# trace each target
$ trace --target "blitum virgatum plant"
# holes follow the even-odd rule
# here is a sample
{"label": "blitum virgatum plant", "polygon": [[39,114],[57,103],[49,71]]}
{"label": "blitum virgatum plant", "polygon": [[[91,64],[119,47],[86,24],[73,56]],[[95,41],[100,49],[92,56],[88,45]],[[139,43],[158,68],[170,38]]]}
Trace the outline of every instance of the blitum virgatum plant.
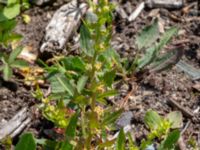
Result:
{"label": "blitum virgatum plant", "polygon": [[[123,73],[123,68],[120,62],[120,57],[112,48],[110,44],[112,32],[112,12],[114,8],[113,4],[105,0],[101,0],[97,4],[90,2],[90,8],[80,29],[80,56],[70,56],[57,59],[54,59],[55,65],[50,67],[46,66],[46,69],[49,74],[47,78],[50,81],[52,94],[48,97],[43,97],[39,90],[36,95],[42,100],[43,104],[42,106],[43,114],[46,118],[50,120],[59,128],[65,130],[66,135],[63,141],[58,142],[56,145],[56,149],[62,149],[65,147],[72,147],[75,149],[88,149],[101,148],[112,146],[116,141],[108,141],[107,133],[113,129],[115,120],[118,118],[122,111],[107,104],[106,97],[118,94],[112,87],[117,71]],[[52,99],[57,101],[53,103]]]}

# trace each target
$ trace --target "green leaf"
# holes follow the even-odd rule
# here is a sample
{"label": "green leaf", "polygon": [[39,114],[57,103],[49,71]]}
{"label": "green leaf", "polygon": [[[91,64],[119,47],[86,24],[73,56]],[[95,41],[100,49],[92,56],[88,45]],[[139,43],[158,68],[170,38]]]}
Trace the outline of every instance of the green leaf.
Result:
{"label": "green leaf", "polygon": [[75,113],[77,114],[74,114],[70,120],[70,121],[68,125],[65,134],[66,132],[66,137],[72,139],[74,138],[76,134],[76,130],[78,119],[79,113]]}
{"label": "green leaf", "polygon": [[36,144],[41,145],[43,146],[43,150],[55,150],[58,143],[56,141],[45,139],[35,139],[36,143]]}
{"label": "green leaf", "polygon": [[130,132],[127,133],[128,139],[128,146],[130,150],[139,150],[139,149],[135,144]]}
{"label": "green leaf", "polygon": [[125,135],[123,129],[123,127],[120,131],[117,139],[116,150],[125,150]]}
{"label": "green leaf", "polygon": [[18,41],[22,39],[24,37],[22,35],[14,33],[10,33],[8,37],[8,39],[6,39],[6,42]]}
{"label": "green leaf", "polygon": [[81,95],[74,98],[76,99],[73,99],[73,102],[81,106],[83,106],[88,105],[89,101],[88,100],[85,96]]}
{"label": "green leaf", "polygon": [[103,80],[104,78],[104,83],[109,87],[111,87],[115,78],[116,74],[116,71],[114,70],[113,70],[106,72],[104,75]]}
{"label": "green leaf", "polygon": [[72,97],[74,93],[73,87],[67,78],[56,76],[57,81],[61,84],[60,85],[66,90],[64,91],[67,91]]}
{"label": "green leaf", "polygon": [[113,112],[105,115],[105,117],[103,119],[102,125],[109,125],[113,123],[118,119],[122,112],[122,110],[118,110],[118,111]]}
{"label": "green leaf", "polygon": [[69,79],[64,76],[65,75],[56,74],[55,75],[50,78],[49,78],[51,85],[52,89],[52,93],[62,93],[66,91],[71,96],[73,96],[74,92],[74,88],[72,84],[70,83]]}
{"label": "green leaf", "polygon": [[82,25],[80,29],[80,46],[84,53],[89,56],[93,56],[94,54],[94,50],[92,48],[91,43],[92,45],[91,41],[91,37],[89,29],[85,26],[87,25]]}
{"label": "green leaf", "polygon": [[22,8],[25,9],[29,9],[30,8],[30,4],[29,0],[22,0]]}
{"label": "green leaf", "polygon": [[20,14],[20,4],[12,4],[14,5],[10,5],[4,8],[3,11],[3,15],[8,19],[12,19],[16,17],[16,16]]}
{"label": "green leaf", "polygon": [[102,148],[101,149],[105,148],[109,149],[108,148],[113,146],[115,144],[115,140],[110,140],[112,141],[107,141],[103,143],[100,143],[98,146],[98,148]]}
{"label": "green leaf", "polygon": [[5,64],[4,65],[3,72],[4,80],[6,80],[7,81],[10,77],[11,79],[12,73],[13,75],[12,69],[7,63]]}
{"label": "green leaf", "polygon": [[9,6],[13,4],[20,3],[20,0],[7,0],[7,6]]}
{"label": "green leaf", "polygon": [[73,150],[73,145],[68,142],[70,141],[65,141],[67,142],[62,142],[61,144],[61,148],[58,150]]}
{"label": "green leaf", "polygon": [[116,66],[119,71],[120,69],[121,73],[122,71],[124,68],[123,68],[121,63],[121,59],[118,53],[113,49],[108,49],[110,50],[107,50],[101,54],[98,58],[98,61],[102,62],[106,65],[108,69],[112,69],[114,65],[115,66]]}
{"label": "green leaf", "polygon": [[66,136],[66,140],[63,142],[62,143],[61,150],[72,150],[73,148],[73,146],[70,142],[70,140],[73,140],[76,134],[76,129],[78,120],[78,116],[79,114],[77,113],[75,114],[74,114],[70,120],[70,121],[66,129],[66,133],[65,131]]}
{"label": "green leaf", "polygon": [[160,41],[157,46],[157,51],[161,51],[159,50],[161,49],[168,43],[169,43],[172,38],[176,33],[177,35],[178,29],[179,28],[173,27],[172,27],[166,31],[160,39]]}
{"label": "green leaf", "polygon": [[66,70],[71,70],[84,72],[86,70],[85,67],[86,65],[82,59],[83,58],[81,58],[77,56],[70,56],[72,57],[68,57],[61,60],[62,64],[63,63]]}
{"label": "green leaf", "polygon": [[15,60],[11,65],[11,67],[20,68],[27,67],[28,65],[28,63],[26,61],[22,60]]}
{"label": "green leaf", "polygon": [[8,63],[11,64],[12,64],[17,57],[21,52],[23,50],[22,47],[18,47],[15,49],[10,53]]}
{"label": "green leaf", "polygon": [[107,91],[103,93],[98,95],[97,98],[97,99],[108,98],[106,97],[117,95],[119,93],[115,90],[110,90],[108,91]]}
{"label": "green leaf", "polygon": [[[65,92],[57,93],[53,93],[53,91],[50,95],[51,99],[58,100],[63,99],[67,105],[70,101],[72,99],[68,96],[70,95],[64,91]],[[62,87],[61,86],[61,88],[62,88]],[[59,90],[59,89],[58,88],[58,90]]]}
{"label": "green leaf", "polygon": [[152,45],[157,40],[159,36],[158,21],[159,20],[155,20],[153,24],[144,28],[140,34],[140,35],[136,37],[136,44],[138,47],[138,49],[146,48]]}
{"label": "green leaf", "polygon": [[169,123],[173,123],[172,124],[171,128],[175,129],[176,128],[182,128],[183,124],[183,117],[181,112],[179,111],[172,111],[174,112],[169,112],[171,113],[167,114],[167,119],[171,122]]}
{"label": "green leaf", "polygon": [[13,30],[16,25],[17,24],[15,20],[5,20],[7,21],[0,22],[0,29],[1,33],[3,31],[9,31]]}
{"label": "green leaf", "polygon": [[12,31],[4,31],[4,34],[0,35],[0,41],[6,48],[11,42],[18,41],[22,38],[22,36],[18,34],[12,33]]}
{"label": "green leaf", "polygon": [[8,19],[4,16],[3,11],[3,10],[0,10],[0,22],[4,22]]}
{"label": "green leaf", "polygon": [[[151,47],[147,49],[143,57],[138,60],[137,63],[137,69],[141,69],[147,65],[148,65],[153,62],[153,61],[157,59],[158,56],[157,56],[159,52],[170,40],[173,36],[177,33],[178,29],[174,27],[171,28],[165,32],[161,38],[159,43],[154,46]],[[168,57],[170,56],[165,56]]]}
{"label": "green leaf", "polygon": [[116,50],[112,49],[110,50],[109,51],[109,52],[111,56],[112,59],[111,62],[114,61],[115,65],[117,65],[118,69],[120,69],[121,72],[123,72],[123,67],[121,63],[121,59],[119,54],[118,54]]}
{"label": "green leaf", "polygon": [[158,149],[159,150],[170,150],[174,149],[175,146],[180,136],[180,131],[179,130],[175,130],[171,132],[170,132],[164,141],[163,141]]}
{"label": "green leaf", "polygon": [[151,63],[156,56],[156,47],[150,47],[152,48],[148,48],[146,51],[146,52],[143,57],[138,60],[137,63],[137,69],[141,69],[145,67],[147,65]]}
{"label": "green leaf", "polygon": [[15,150],[36,150],[36,145],[33,135],[30,133],[27,133],[23,134],[20,138],[20,139],[15,148]]}
{"label": "green leaf", "polygon": [[88,78],[87,76],[83,75],[83,77],[82,75],[78,81],[77,86],[77,90],[80,94],[81,93],[85,86],[87,82]]}
{"label": "green leaf", "polygon": [[151,62],[153,63],[149,65],[148,68],[150,71],[159,72],[163,70],[167,69],[171,67],[178,62],[182,55],[181,52],[183,50],[173,50],[169,52],[168,52],[165,54],[159,57],[153,62]]}
{"label": "green leaf", "polygon": [[145,124],[152,130],[156,129],[160,126],[162,122],[162,118],[160,117],[158,113],[152,110],[148,110],[150,111],[146,112],[144,119]]}

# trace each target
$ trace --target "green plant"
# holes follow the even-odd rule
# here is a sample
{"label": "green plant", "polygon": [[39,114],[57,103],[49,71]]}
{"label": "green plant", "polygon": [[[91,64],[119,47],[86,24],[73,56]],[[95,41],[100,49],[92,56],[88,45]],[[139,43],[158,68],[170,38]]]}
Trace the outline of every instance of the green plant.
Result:
{"label": "green plant", "polygon": [[15,150],[35,150],[36,148],[36,143],[34,138],[32,134],[30,133],[26,133],[22,135],[21,135],[20,139],[15,148]]}
{"label": "green plant", "polygon": [[7,21],[0,22],[0,46],[6,47],[13,42],[16,41],[20,40],[22,37],[22,36],[13,32],[12,32],[16,25],[16,21],[14,20],[5,20]]}
{"label": "green plant", "polygon": [[[140,145],[138,147],[137,144],[136,145],[129,134],[128,137],[128,143],[124,142],[126,141],[125,138],[126,137],[123,131],[124,130],[121,130],[119,135],[117,144],[119,150],[125,149],[125,145],[127,144],[128,149],[135,150],[144,150],[150,145],[154,144],[159,141],[161,141],[160,144],[157,145],[158,149],[159,150],[174,150],[177,142],[180,136],[180,132],[177,128],[181,128],[182,122],[182,116],[180,112],[171,112],[164,118],[158,115],[158,113],[154,111],[150,110],[146,113],[144,120],[145,124],[150,130],[149,135],[148,133],[147,138],[142,140]],[[121,148],[119,148],[119,145],[121,145]]]}
{"label": "green plant", "polygon": [[[0,3],[0,49],[6,48],[10,45],[19,40],[23,37],[22,36],[13,32],[14,29],[16,25],[15,17],[19,15],[21,9],[25,9],[29,7],[29,5],[28,0],[21,0],[23,1],[17,0],[8,0],[6,1],[1,1],[5,3]],[[25,61],[17,59],[17,56],[21,53],[22,49],[21,47],[17,47],[16,49],[12,50],[13,51],[9,54],[6,53],[1,50],[0,55],[0,60],[1,62],[0,67],[0,71],[2,71],[4,80],[7,80],[12,76],[13,72],[12,68],[21,68],[27,66],[27,64]]]}
{"label": "green plant", "polygon": [[17,57],[20,53],[23,50],[21,49],[23,48],[19,47],[17,48],[10,53],[10,55],[6,54],[7,53],[0,52],[0,59],[2,63],[2,65],[0,65],[0,71],[4,72],[3,73],[3,76],[4,80],[8,80],[12,75],[13,73],[12,69],[15,68],[19,68],[26,67],[28,65],[25,61],[17,59]]}
{"label": "green plant", "polygon": [[144,28],[140,34],[136,37],[136,44],[139,50],[136,55],[135,59],[131,65],[127,70],[129,70],[129,72],[136,72],[141,71],[145,69],[149,69],[157,71],[161,71],[163,70],[171,67],[171,63],[167,63],[174,55],[178,55],[180,54],[180,50],[175,49],[165,53],[161,55],[160,52],[165,45],[170,42],[170,41],[175,34],[177,34],[178,30],[176,27],[172,27],[169,29],[162,35],[159,34],[158,24],[158,20],[155,20],[153,24]]}
{"label": "green plant", "polygon": [[[46,118],[55,124],[55,126],[63,131],[61,140],[54,138],[54,140],[49,140],[37,139],[36,142],[45,149],[62,150],[69,149],[116,149],[120,150],[125,148],[127,144],[123,129],[121,129],[117,140],[113,140],[109,141],[107,133],[109,133],[114,129],[114,123],[123,110],[115,108],[108,104],[106,99],[109,97],[117,94],[116,90],[112,86],[117,76],[120,76],[122,80],[128,75],[133,74],[142,70],[150,64],[154,64],[167,59],[170,57],[161,57],[157,54],[163,46],[168,43],[172,36],[176,33],[177,29],[173,28],[166,32],[161,38],[159,43],[155,42],[158,36],[157,22],[143,31],[136,41],[139,49],[148,47],[154,44],[153,46],[148,49],[144,56],[140,58],[138,53],[137,57],[130,66],[126,68],[125,62],[120,57],[116,51],[112,49],[110,44],[112,33],[112,11],[114,7],[111,3],[106,0],[99,1],[97,5],[90,0],[88,1],[91,10],[86,14],[86,20],[83,20],[83,24],[80,29],[80,55],[76,56],[60,57],[54,57],[52,60],[53,65],[49,66],[43,62],[43,64],[48,74],[47,79],[50,83],[51,87],[51,94],[46,98],[38,87],[34,96],[42,101],[40,107],[45,118]],[[147,136],[147,140],[143,141],[140,147],[143,149],[150,144],[152,144],[154,139],[166,137],[167,142],[171,139],[171,134],[177,136],[178,132],[173,132],[168,134],[171,127],[171,123],[165,119],[161,119],[156,113],[149,111],[146,116],[146,123],[152,132]],[[129,135],[129,146],[134,150],[139,149]],[[155,119],[156,127],[150,123]],[[153,38],[149,38],[147,34],[152,34]],[[143,40],[145,40],[147,45],[142,44]],[[165,146],[166,142],[163,142],[163,146]],[[171,143],[175,144],[176,140]]]}
{"label": "green plant", "polygon": [[14,41],[18,40],[22,38],[22,36],[13,32],[14,27],[15,29],[16,23],[15,18],[19,15],[21,10],[29,8],[29,5],[28,0],[21,0],[23,1],[17,0],[8,0],[4,2],[6,3],[1,3],[0,1],[0,45],[2,46],[6,46]]}
{"label": "green plant", "polygon": [[4,1],[0,2],[0,22],[1,22],[13,19],[20,14],[20,10],[22,9],[26,9],[29,8],[29,4],[28,0],[6,0],[8,1]]}
{"label": "green plant", "polygon": [[170,149],[174,148],[175,145],[178,139],[179,139],[180,133],[178,130],[173,130],[175,131],[170,132],[170,129],[177,129],[182,127],[182,116],[180,112],[170,112],[167,116],[166,118],[163,118],[158,115],[157,112],[151,110],[147,112],[145,117],[144,119],[146,124],[150,130],[150,132],[148,136],[147,135],[147,140],[142,142],[141,147],[143,149],[145,149],[146,146],[152,144],[154,139],[157,138],[164,139],[161,143],[159,147],[160,150],[165,149]]}
{"label": "green plant", "polygon": [[193,138],[195,137],[189,137],[189,139],[187,143],[190,148],[194,150],[199,150],[200,148],[200,147],[196,139]]}
{"label": "green plant", "polygon": [[[123,71],[118,54],[112,49],[110,45],[112,25],[112,11],[114,6],[106,1],[100,1],[98,5],[91,3],[91,7],[92,11],[89,15],[95,16],[96,20],[84,20],[80,30],[81,37],[80,38],[80,43],[81,47],[80,56],[71,56],[55,59],[54,60],[54,65],[50,67],[48,66],[45,67],[49,74],[48,79],[50,82],[52,90],[51,96],[44,98],[39,90],[36,95],[43,101],[42,109],[45,117],[53,122],[57,127],[65,129],[65,136],[64,142],[58,142],[56,146],[57,149],[61,149],[65,147],[77,149],[91,149],[98,147],[104,148],[104,143],[109,142],[114,143],[114,141],[108,141],[106,134],[106,132],[110,131],[114,128],[113,124],[117,118],[118,118],[122,111],[113,108],[106,103],[106,97],[116,95],[117,93],[112,87],[116,74],[116,72]],[[80,119],[73,119],[73,116],[80,116]],[[73,110],[70,115],[69,110]],[[76,125],[80,130],[76,130]],[[74,130],[73,136],[70,134]]]}

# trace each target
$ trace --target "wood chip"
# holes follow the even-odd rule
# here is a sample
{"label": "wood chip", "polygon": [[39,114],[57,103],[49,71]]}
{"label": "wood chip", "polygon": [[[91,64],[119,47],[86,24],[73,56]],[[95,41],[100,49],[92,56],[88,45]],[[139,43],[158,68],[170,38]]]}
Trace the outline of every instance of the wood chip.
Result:
{"label": "wood chip", "polygon": [[200,69],[197,69],[192,66],[186,62],[182,60],[180,60],[176,65],[177,68],[184,72],[188,75],[194,80],[196,80],[200,79]]}
{"label": "wood chip", "polygon": [[37,54],[35,54],[31,52],[33,48],[29,46],[25,46],[22,51],[19,55],[18,58],[22,59],[32,64],[34,64],[34,62],[35,62],[37,58]]}
{"label": "wood chip", "polygon": [[0,140],[1,140],[7,136],[9,135],[13,138],[16,134],[20,133],[31,121],[31,119],[28,112],[28,108],[26,107],[22,109],[21,109],[14,117],[2,126],[0,126]]}
{"label": "wood chip", "polygon": [[162,8],[175,9],[179,9],[183,7],[183,0],[146,0],[145,4],[146,4],[147,7],[152,8]]}
{"label": "wood chip", "polygon": [[144,9],[145,5],[145,3],[143,2],[139,4],[139,5],[133,13],[129,16],[128,21],[132,21],[136,19],[142,11]]}
{"label": "wood chip", "polygon": [[124,9],[120,6],[117,6],[115,10],[116,10],[116,12],[120,15],[122,19],[124,19],[128,18],[128,16]]}
{"label": "wood chip", "polygon": [[65,47],[66,43],[72,35],[77,29],[80,23],[81,19],[86,12],[88,7],[86,3],[78,3],[77,0],[72,0],[71,2],[67,4],[62,6],[61,8],[57,10],[50,22],[47,26],[46,29],[46,31],[43,43],[40,49],[41,54],[42,53],[45,52],[49,52],[53,54],[56,54],[63,50]]}

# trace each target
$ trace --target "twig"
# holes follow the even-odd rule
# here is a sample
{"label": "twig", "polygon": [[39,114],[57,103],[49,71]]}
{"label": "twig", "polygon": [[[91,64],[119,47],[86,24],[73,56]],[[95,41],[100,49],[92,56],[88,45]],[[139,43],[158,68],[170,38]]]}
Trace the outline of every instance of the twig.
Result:
{"label": "twig", "polygon": [[133,13],[129,16],[128,21],[132,21],[136,19],[140,13],[141,13],[145,6],[145,3],[143,2],[139,4],[139,5]]}
{"label": "twig", "polygon": [[191,120],[194,116],[194,114],[190,111],[186,109],[178,103],[175,101],[171,99],[167,99],[169,100],[167,102],[172,106],[177,108],[182,112],[184,116],[190,118]]}
{"label": "twig", "polygon": [[184,7],[182,10],[183,13],[186,14],[189,12],[189,8],[190,9],[196,5],[196,2],[194,2]]}
{"label": "twig", "polygon": [[184,140],[182,136],[189,126],[191,122],[190,119],[186,124],[184,128],[181,132],[181,135],[178,141],[178,145],[180,150],[186,150],[187,148],[185,144]]}
{"label": "twig", "polygon": [[181,132],[181,135],[183,135],[185,131],[186,131],[189,126],[191,122],[190,119],[186,124],[184,128]]}
{"label": "twig", "polygon": [[132,89],[131,90],[122,101],[120,105],[120,108],[124,108],[124,107],[127,103],[130,96],[136,91],[138,87],[136,85],[135,88],[132,84]]}
{"label": "twig", "polygon": [[181,17],[174,15],[176,14],[170,13],[169,16],[173,21],[178,22],[183,22],[183,19]]}

